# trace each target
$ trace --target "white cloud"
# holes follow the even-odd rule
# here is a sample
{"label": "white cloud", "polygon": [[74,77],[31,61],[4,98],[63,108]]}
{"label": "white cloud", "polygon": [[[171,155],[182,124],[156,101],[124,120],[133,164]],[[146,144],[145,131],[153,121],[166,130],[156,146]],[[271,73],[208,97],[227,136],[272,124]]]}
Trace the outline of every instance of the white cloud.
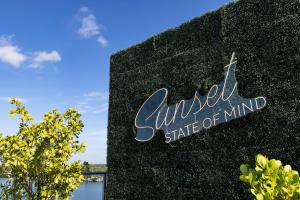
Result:
{"label": "white cloud", "polygon": [[82,113],[88,113],[97,114],[105,112],[108,110],[108,93],[103,92],[91,91],[92,92],[85,93],[79,103],[78,102],[76,108]]}
{"label": "white cloud", "polygon": [[82,23],[80,29],[79,28],[78,32],[81,36],[85,38],[89,38],[93,36],[98,35],[100,34],[99,27],[96,22],[96,19],[94,15],[93,14],[89,14],[88,16],[83,17],[81,23]]}
{"label": "white cloud", "polygon": [[60,61],[61,59],[61,58],[58,52],[57,51],[53,51],[48,53],[44,51],[40,51],[35,53],[35,56],[33,60],[36,62],[54,61]]}
{"label": "white cloud", "polygon": [[92,112],[95,114],[97,114],[102,113],[108,111],[108,103],[104,103],[102,104]]}
{"label": "white cloud", "polygon": [[23,62],[27,60],[27,57],[23,54],[22,54],[20,49],[16,46],[4,46],[0,47],[0,59],[1,61],[9,64],[15,67],[19,67]]}
{"label": "white cloud", "polygon": [[56,51],[54,50],[50,52],[43,51],[39,51],[34,53],[34,57],[32,58],[32,62],[29,66],[29,67],[34,68],[41,68],[45,62],[56,62],[61,61],[61,57],[59,53]]}
{"label": "white cloud", "polygon": [[108,45],[108,41],[105,37],[101,36],[98,37],[98,42],[104,47]]}
{"label": "white cloud", "polygon": [[81,12],[89,12],[89,8],[85,6],[81,6],[79,10]]}
{"label": "white cloud", "polygon": [[11,43],[11,41],[14,36],[15,35],[10,35],[8,36],[4,35],[0,35],[0,46],[10,45]]}
{"label": "white cloud", "polygon": [[77,108],[80,113],[84,113],[88,112],[91,108],[90,104],[89,106],[87,102],[79,102],[77,106]]}
{"label": "white cloud", "polygon": [[[11,101],[12,97],[0,97],[0,101],[9,102]],[[23,103],[27,102],[27,99],[22,98],[18,97],[15,97],[15,99],[16,99]]]}
{"label": "white cloud", "polygon": [[102,25],[97,23],[97,20],[94,14],[90,11],[88,7],[84,6],[81,6],[79,10],[81,26],[80,27],[78,30],[78,34],[84,38],[86,39],[88,38],[92,38],[97,36],[97,41],[103,46],[107,46],[108,42],[108,41],[102,34],[100,28],[104,26]]}
{"label": "white cloud", "polygon": [[23,54],[21,49],[17,46],[16,46],[11,43],[11,38],[12,40],[13,36],[0,36],[0,59],[1,61],[10,65],[17,68],[23,63],[27,60],[27,56]]}
{"label": "white cloud", "polygon": [[104,97],[109,96],[107,95],[109,94],[100,92],[92,91],[83,95],[86,97]]}
{"label": "white cloud", "polygon": [[106,101],[108,98],[108,93],[106,93],[93,91],[85,94],[84,93],[84,97],[86,97],[86,100],[89,101]]}
{"label": "white cloud", "polygon": [[12,39],[14,35],[7,36],[3,35],[0,35],[0,61],[1,61],[10,65],[16,68],[18,68],[22,65],[28,60],[27,64],[30,62],[29,67],[34,69],[41,68],[45,62],[56,62],[61,61],[61,57],[59,53],[55,50],[51,51],[52,52],[42,51],[38,51],[32,54],[28,53],[23,53],[21,49],[17,46],[12,43]]}
{"label": "white cloud", "polygon": [[102,95],[102,93],[93,91],[85,94],[83,95],[86,97],[94,97]]}

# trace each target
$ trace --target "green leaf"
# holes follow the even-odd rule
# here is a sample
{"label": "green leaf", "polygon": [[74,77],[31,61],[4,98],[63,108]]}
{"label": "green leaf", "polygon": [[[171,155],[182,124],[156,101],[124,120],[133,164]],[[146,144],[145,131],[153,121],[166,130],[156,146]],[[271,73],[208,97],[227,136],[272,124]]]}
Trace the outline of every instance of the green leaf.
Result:
{"label": "green leaf", "polygon": [[284,165],[284,171],[286,172],[290,172],[292,169],[290,165],[286,165],[285,167]]}
{"label": "green leaf", "polygon": [[248,175],[248,165],[244,164],[243,163],[240,167],[240,170],[243,175]]}
{"label": "green leaf", "polygon": [[246,183],[250,183],[249,182],[248,176],[242,175],[240,175],[240,180]]}
{"label": "green leaf", "polygon": [[256,199],[259,200],[264,200],[264,196],[263,195],[259,193],[259,194],[256,195]]}
{"label": "green leaf", "polygon": [[248,184],[249,190],[254,197],[259,200],[273,200],[277,199],[294,200],[300,200],[300,179],[298,171],[293,170],[291,166],[287,165],[283,167],[281,161],[273,159],[269,161],[267,158],[260,154],[256,155],[256,165],[253,169],[250,165],[244,164],[240,166],[241,175],[240,176],[240,180]]}
{"label": "green leaf", "polygon": [[252,184],[253,178],[253,174],[250,170],[248,177],[249,177],[249,183]]}
{"label": "green leaf", "polygon": [[263,169],[265,169],[268,162],[268,159],[264,156],[260,154],[259,153],[256,157],[256,164],[262,168]]}

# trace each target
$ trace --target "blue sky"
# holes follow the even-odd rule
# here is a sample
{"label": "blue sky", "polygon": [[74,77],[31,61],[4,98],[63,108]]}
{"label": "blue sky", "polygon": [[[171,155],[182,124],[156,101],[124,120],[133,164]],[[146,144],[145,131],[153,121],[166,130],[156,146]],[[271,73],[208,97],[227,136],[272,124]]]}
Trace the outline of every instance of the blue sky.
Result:
{"label": "blue sky", "polygon": [[106,163],[106,138],[109,74],[109,60],[111,54],[140,42],[155,34],[177,26],[195,17],[216,9],[231,1],[225,0],[204,0],[200,1],[192,0],[188,1],[176,0],[128,0],[124,1],[116,0],[61,1],[55,0],[47,1],[29,0],[25,1],[9,0],[0,1],[0,78],[1,82],[0,89],[0,132],[6,134],[14,134],[18,129],[17,120],[8,118],[10,105],[8,99],[14,97],[21,99],[36,120],[41,120],[44,113],[55,108],[62,112],[71,107],[77,109],[81,112],[85,126],[80,139],[88,145],[87,150],[84,154],[76,155],[75,158],[92,163]]}

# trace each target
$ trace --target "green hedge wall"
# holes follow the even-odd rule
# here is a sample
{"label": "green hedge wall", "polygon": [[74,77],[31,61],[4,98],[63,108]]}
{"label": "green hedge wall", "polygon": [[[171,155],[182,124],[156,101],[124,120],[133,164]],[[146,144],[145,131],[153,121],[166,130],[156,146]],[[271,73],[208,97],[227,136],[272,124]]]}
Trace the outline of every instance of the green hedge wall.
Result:
{"label": "green hedge wall", "polygon": [[[241,0],[194,19],[178,27],[152,37],[142,43],[117,53],[111,56],[108,140],[108,176],[107,199],[112,200],[126,199],[130,200],[139,199],[167,200],[182,199],[250,199],[250,195],[243,184],[239,180],[239,165],[245,162],[254,163],[254,156],[259,152],[271,158],[276,158],[300,171],[300,0]],[[243,97],[265,96],[268,102],[266,108],[246,116],[193,135],[171,145],[165,144],[164,134],[158,133],[151,141],[144,143],[136,142],[133,125],[136,113],[145,100],[157,89],[164,87],[169,90],[169,102],[174,103],[184,99],[191,98],[197,89],[204,94],[210,86],[223,80],[224,72],[223,67],[228,64],[233,50],[238,57],[237,76],[239,93]]]}

